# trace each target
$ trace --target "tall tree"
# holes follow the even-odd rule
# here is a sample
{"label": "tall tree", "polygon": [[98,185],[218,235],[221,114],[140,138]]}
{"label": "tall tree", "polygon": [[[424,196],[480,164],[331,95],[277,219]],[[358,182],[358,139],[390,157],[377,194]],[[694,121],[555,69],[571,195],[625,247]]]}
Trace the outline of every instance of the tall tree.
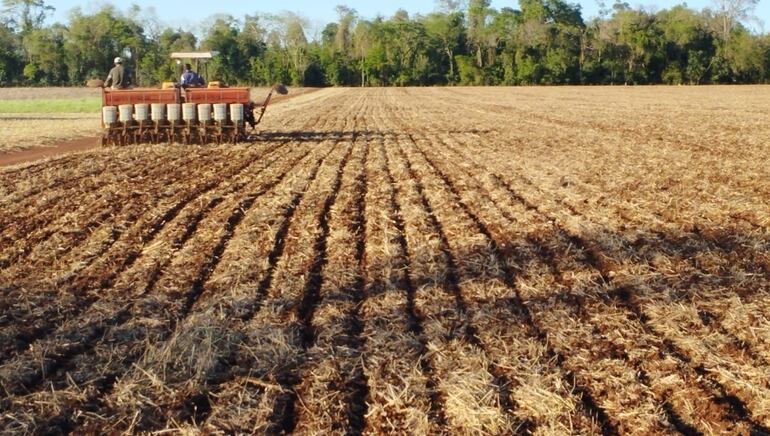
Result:
{"label": "tall tree", "polygon": [[438,48],[448,66],[448,73],[446,80],[451,83],[456,81],[455,62],[455,56],[464,43],[465,33],[462,12],[452,12],[450,13],[432,13],[427,16],[424,21],[425,28],[428,36]]}
{"label": "tall tree", "polygon": [[284,41],[285,47],[289,54],[293,66],[292,77],[294,84],[305,85],[305,75],[309,62],[307,50],[308,48],[308,41],[305,32],[306,22],[299,16],[292,13],[286,13],[283,18],[285,27],[285,34]]}
{"label": "tall tree", "polygon": [[51,6],[46,5],[44,1],[40,0],[3,0],[3,13],[5,24],[18,33],[20,44],[12,46],[20,47],[22,57],[27,64],[25,67],[25,77],[34,79],[38,74],[38,67],[32,57],[31,51],[38,50],[41,46],[41,38],[43,34],[39,32],[43,27],[44,22],[47,16],[56,9]]}
{"label": "tall tree", "polygon": [[11,85],[21,74],[21,70],[23,64],[23,60],[19,55],[18,44],[18,40],[12,30],[3,23],[0,22],[0,87]]}
{"label": "tall tree", "polygon": [[81,83],[87,79],[105,77],[116,56],[126,57],[127,65],[132,68],[136,60],[132,58],[131,48],[136,37],[136,32],[131,23],[123,17],[111,6],[105,6],[97,12],[91,15],[84,15],[79,8],[72,11],[64,42],[65,59],[70,83]]}
{"label": "tall tree", "polygon": [[243,54],[246,65],[244,65],[244,80],[248,83],[260,83],[260,77],[254,74],[254,68],[259,58],[263,57],[267,48],[266,42],[267,30],[263,24],[263,19],[259,14],[251,15],[246,14],[243,21],[242,29],[238,36],[238,44],[240,49]]}
{"label": "tall tree", "polygon": [[713,0],[722,25],[721,32],[722,40],[727,42],[730,38],[730,34],[732,30],[737,23],[750,17],[760,0]]}
{"label": "tall tree", "polygon": [[48,5],[42,0],[3,0],[3,13],[8,19],[8,24],[21,33],[25,34],[41,27],[46,19],[55,9],[53,6]]}
{"label": "tall tree", "polygon": [[358,66],[360,74],[360,84],[362,87],[367,85],[367,75],[372,64],[367,63],[368,56],[373,44],[373,25],[369,21],[363,20],[359,20],[356,25],[353,32],[353,58],[358,60],[359,64]]}
{"label": "tall tree", "polygon": [[158,35],[157,40],[152,40],[148,51],[146,55],[143,59],[143,66],[145,75],[152,84],[156,84],[168,81],[180,80],[181,71],[170,58],[171,52],[185,52],[194,51],[197,47],[197,39],[193,33],[187,31],[177,30],[166,28]]}
{"label": "tall tree", "polygon": [[318,51],[319,65],[325,72],[325,83],[336,85],[349,85],[356,81],[353,60],[355,55],[354,40],[354,28],[358,15],[354,9],[341,5],[336,7],[338,22],[329,23],[322,32],[321,44]]}
{"label": "tall tree", "polygon": [[465,6],[466,0],[436,0],[436,8],[437,12],[447,14],[452,14],[457,12],[461,12]]}
{"label": "tall tree", "polygon": [[47,85],[61,85],[67,83],[67,70],[64,61],[64,35],[65,29],[59,25],[33,30],[24,36],[24,41],[29,61],[24,69],[24,75],[29,83]]}
{"label": "tall tree", "polygon": [[469,0],[467,17],[468,23],[467,29],[468,37],[468,41],[475,55],[477,66],[481,69],[484,65],[484,50],[487,36],[486,31],[487,23],[487,19],[490,13],[490,0]]}
{"label": "tall tree", "polygon": [[308,21],[296,14],[269,15],[257,13],[240,19],[220,14],[203,23],[201,44],[191,32],[166,28],[152,10],[131,6],[123,12],[110,5],[88,15],[75,8],[65,25],[45,25],[44,18],[52,9],[41,0],[3,0],[0,18],[0,86],[14,83],[45,84],[81,83],[85,78],[104,77],[115,56],[123,56],[140,85],[153,85],[176,76],[169,52],[208,49],[222,53],[209,65],[209,80],[222,80],[235,84],[268,84],[276,81],[317,85],[426,85],[451,83],[470,84],[647,83],[753,83],[770,81],[770,36],[750,32],[741,22],[750,16],[759,0],[718,0],[717,8],[698,11],[683,5],[653,13],[620,0],[610,5],[600,0],[600,15],[585,25],[579,6],[567,0],[519,0],[519,8],[492,8],[490,0],[436,0],[435,11],[427,15],[411,15],[403,9],[389,18],[364,19],[348,6],[337,6],[337,20],[325,26],[316,38],[307,38]]}
{"label": "tall tree", "polygon": [[218,15],[212,17],[213,21],[207,34],[201,42],[201,48],[205,50],[219,51],[219,55],[211,60],[207,68],[209,74],[213,77],[207,77],[206,80],[220,80],[230,84],[240,83],[247,74],[248,63],[240,50],[239,43],[239,36],[240,30],[238,21],[232,15]]}
{"label": "tall tree", "polygon": [[335,49],[341,52],[347,52],[350,47],[351,41],[351,35],[352,27],[357,17],[357,11],[349,7],[342,5],[338,5],[335,9],[338,15],[338,22],[335,37]]}
{"label": "tall tree", "polygon": [[712,66],[710,62],[715,53],[715,36],[710,32],[703,16],[692,10],[680,5],[667,10],[660,11],[657,15],[657,25],[661,29],[666,65],[662,78],[665,83],[676,84],[684,83],[697,84],[701,83]]}

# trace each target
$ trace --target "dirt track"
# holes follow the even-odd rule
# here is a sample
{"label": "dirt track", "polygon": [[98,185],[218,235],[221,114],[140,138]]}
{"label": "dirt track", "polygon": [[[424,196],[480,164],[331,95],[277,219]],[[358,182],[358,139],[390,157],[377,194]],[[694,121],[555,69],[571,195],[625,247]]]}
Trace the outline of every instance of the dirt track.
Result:
{"label": "dirt track", "polygon": [[744,107],[763,104],[762,88],[526,89],[451,89],[330,89],[292,99],[268,111],[261,140],[251,145],[214,147],[150,146],[101,149],[0,172],[0,385],[7,394],[0,402],[0,431],[99,433],[193,428],[223,432],[377,433],[598,434],[765,433],[770,425],[770,306],[767,298],[770,287],[770,175],[763,159],[769,129],[760,112]]}
{"label": "dirt track", "polygon": [[100,137],[89,137],[77,139],[62,141],[58,143],[44,147],[34,148],[8,153],[0,153],[0,167],[16,165],[69,153],[93,149],[99,146],[100,142]]}

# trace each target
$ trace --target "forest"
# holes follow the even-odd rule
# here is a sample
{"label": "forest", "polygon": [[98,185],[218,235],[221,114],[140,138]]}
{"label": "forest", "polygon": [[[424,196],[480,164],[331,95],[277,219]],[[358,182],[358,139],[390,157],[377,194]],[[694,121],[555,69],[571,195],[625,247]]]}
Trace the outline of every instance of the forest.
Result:
{"label": "forest", "polygon": [[770,78],[770,34],[747,27],[758,0],[716,0],[712,7],[697,11],[684,4],[661,10],[630,6],[628,2],[601,3],[598,17],[584,18],[579,5],[560,0],[519,0],[518,7],[491,8],[489,0],[438,0],[433,13],[413,14],[401,9],[392,16],[364,17],[348,6],[336,6],[337,21],[320,26],[296,13],[269,14],[257,12],[238,17],[225,14],[214,15],[195,29],[170,28],[150,10],[132,4],[126,11],[108,4],[88,14],[78,7],[70,12],[66,23],[47,23],[55,9],[42,0],[4,0],[0,24],[0,86],[82,86],[87,80],[105,77],[115,56],[124,56],[137,86],[154,86],[177,76],[176,66],[168,57],[173,51],[216,50],[221,54],[207,65],[209,77],[233,85],[264,85],[279,82],[299,86],[547,85],[598,84],[689,84],[766,83]]}

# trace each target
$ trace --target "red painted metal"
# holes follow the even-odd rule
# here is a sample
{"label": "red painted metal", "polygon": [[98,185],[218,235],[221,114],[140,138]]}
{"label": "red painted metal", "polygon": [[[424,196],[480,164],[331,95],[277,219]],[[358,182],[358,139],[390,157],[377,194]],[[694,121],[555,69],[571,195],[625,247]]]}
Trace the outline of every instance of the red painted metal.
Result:
{"label": "red painted metal", "polygon": [[116,106],[124,104],[150,103],[162,103],[166,104],[173,103],[181,103],[179,89],[145,89],[139,88],[120,90],[112,90],[104,87],[102,93],[102,106]]}
{"label": "red painted metal", "polygon": [[185,91],[185,102],[190,103],[237,103],[248,104],[250,101],[250,88],[187,88]]}

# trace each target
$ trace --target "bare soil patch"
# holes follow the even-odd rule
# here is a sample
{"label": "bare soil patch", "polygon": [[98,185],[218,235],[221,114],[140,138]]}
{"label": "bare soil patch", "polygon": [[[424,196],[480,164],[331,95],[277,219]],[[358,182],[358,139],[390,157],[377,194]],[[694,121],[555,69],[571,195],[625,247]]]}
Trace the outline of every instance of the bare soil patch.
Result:
{"label": "bare soil patch", "polygon": [[76,87],[14,87],[10,88],[0,88],[0,99],[9,99],[18,100],[27,99],[31,100],[38,99],[67,99],[91,97],[98,97],[102,91],[98,88]]}
{"label": "bare soil patch", "polygon": [[61,142],[65,142],[73,138],[98,135],[101,130],[98,114],[91,115],[87,114],[0,114],[0,152],[8,153],[31,148],[44,147],[54,147]]}
{"label": "bare soil patch", "polygon": [[0,153],[0,166],[7,166],[16,165],[41,159],[68,153],[88,150],[98,147],[100,143],[100,137],[87,137],[77,139],[61,141],[44,148],[35,148],[14,152],[4,153]]}

